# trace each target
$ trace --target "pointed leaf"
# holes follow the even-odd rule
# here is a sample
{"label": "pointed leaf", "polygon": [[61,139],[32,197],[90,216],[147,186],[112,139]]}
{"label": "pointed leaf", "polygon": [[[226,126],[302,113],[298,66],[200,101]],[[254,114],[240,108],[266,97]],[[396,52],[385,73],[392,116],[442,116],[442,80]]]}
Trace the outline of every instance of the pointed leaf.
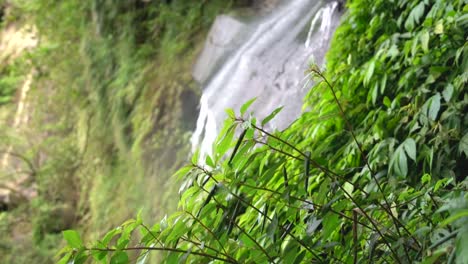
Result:
{"label": "pointed leaf", "polygon": [[117,251],[119,252],[114,253],[110,261],[111,264],[124,264],[129,263],[129,258],[127,253],[122,251]]}
{"label": "pointed leaf", "polygon": [[262,120],[261,125],[263,126],[273,119],[283,108],[283,106],[276,108],[273,112]]}
{"label": "pointed leaf", "polygon": [[81,248],[83,245],[83,243],[77,231],[73,230],[67,230],[62,232],[63,234],[64,239],[65,239],[70,247],[75,248]]}
{"label": "pointed leaf", "polygon": [[404,142],[403,145],[404,149],[410,158],[414,161],[416,161],[416,145],[415,141],[411,138],[407,138]]}
{"label": "pointed leaf", "polygon": [[424,31],[421,35],[420,38],[421,42],[421,46],[424,52],[428,52],[429,50],[429,40],[430,38],[429,33],[428,31]]}
{"label": "pointed leaf", "polygon": [[364,80],[363,82],[365,86],[367,86],[369,82],[373,75],[375,67],[375,62],[373,59],[369,64],[366,70]]}
{"label": "pointed leaf", "polygon": [[251,105],[252,104],[254,103],[257,98],[255,98],[257,97],[253,98],[248,101],[241,106],[240,111],[242,117]]}
{"label": "pointed leaf", "polygon": [[465,156],[468,156],[468,133],[466,133],[462,138],[460,141],[459,146],[459,153],[465,153]]}
{"label": "pointed leaf", "polygon": [[431,97],[430,101],[431,100],[428,111],[428,117],[433,120],[436,120],[438,113],[440,109],[441,103],[441,98],[440,93],[438,93],[432,97]]}

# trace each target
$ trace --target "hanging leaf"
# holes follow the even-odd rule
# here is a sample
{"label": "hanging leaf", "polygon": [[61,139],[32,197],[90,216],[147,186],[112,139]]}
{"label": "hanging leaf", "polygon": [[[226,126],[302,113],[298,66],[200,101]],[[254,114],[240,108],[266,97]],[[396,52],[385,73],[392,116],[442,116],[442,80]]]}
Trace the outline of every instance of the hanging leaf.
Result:
{"label": "hanging leaf", "polygon": [[397,176],[406,177],[408,172],[407,159],[405,152],[403,148],[403,144],[398,147],[394,153],[390,162],[390,168],[394,168],[393,169]]}
{"label": "hanging leaf", "polygon": [[460,141],[459,146],[459,153],[463,153],[462,152],[468,157],[468,133],[466,133],[462,138]]}
{"label": "hanging leaf", "polygon": [[452,84],[448,84],[444,90],[442,94],[445,101],[448,102],[451,100],[453,94],[454,88]]}
{"label": "hanging leaf", "polygon": [[367,86],[369,82],[373,75],[375,67],[375,60],[372,60],[367,67],[366,71],[365,72],[364,80],[363,82],[365,86]]}
{"label": "hanging leaf", "polygon": [[409,157],[414,161],[416,161],[416,145],[415,141],[411,138],[407,138],[404,142],[403,145],[404,149]]}
{"label": "hanging leaf", "polygon": [[412,31],[417,24],[419,24],[420,21],[424,12],[424,2],[422,1],[412,9],[405,23],[405,27],[408,31]]}
{"label": "hanging leaf", "polygon": [[433,120],[436,120],[440,109],[441,103],[441,98],[440,93],[438,93],[432,97],[430,103],[428,110],[428,117]]}
{"label": "hanging leaf", "polygon": [[429,33],[428,31],[424,31],[420,36],[421,44],[421,46],[424,52],[428,52],[429,50],[429,37],[430,39]]}
{"label": "hanging leaf", "polygon": [[[426,117],[433,121],[435,121],[437,118],[441,105],[441,97],[440,93],[437,93],[426,101],[422,107],[422,112],[424,116],[420,118],[422,118],[423,122],[426,118]],[[424,122],[422,123],[427,123],[425,122]]]}

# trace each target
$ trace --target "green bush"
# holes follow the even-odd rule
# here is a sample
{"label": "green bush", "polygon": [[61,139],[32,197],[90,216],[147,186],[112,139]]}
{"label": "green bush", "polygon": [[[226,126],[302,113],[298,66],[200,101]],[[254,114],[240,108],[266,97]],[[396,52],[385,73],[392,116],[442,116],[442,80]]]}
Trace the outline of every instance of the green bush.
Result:
{"label": "green bush", "polygon": [[466,40],[468,7],[464,1],[433,0],[419,1],[414,0],[386,1],[352,0],[347,3],[349,9],[336,33],[328,56],[327,70],[323,71],[312,65],[308,73],[318,82],[306,98],[304,114],[285,131],[268,132],[262,127],[278,112],[259,122],[247,112],[252,100],[242,106],[239,115],[228,109],[229,117],[213,148],[213,155],[200,160],[196,153],[191,163],[176,173],[184,178],[178,211],[150,228],[144,225],[140,217],[128,221],[91,244],[83,243],[75,231],[64,232],[68,244],[61,262],[65,263],[70,258],[80,261],[90,257],[99,262],[128,263],[127,251],[139,251],[142,263],[150,251],[164,251],[165,262],[187,261],[191,263],[217,262],[240,263],[299,263],[303,262],[364,263],[406,263],[467,262],[468,224],[468,201],[466,176],[468,128],[466,86],[468,57]]}

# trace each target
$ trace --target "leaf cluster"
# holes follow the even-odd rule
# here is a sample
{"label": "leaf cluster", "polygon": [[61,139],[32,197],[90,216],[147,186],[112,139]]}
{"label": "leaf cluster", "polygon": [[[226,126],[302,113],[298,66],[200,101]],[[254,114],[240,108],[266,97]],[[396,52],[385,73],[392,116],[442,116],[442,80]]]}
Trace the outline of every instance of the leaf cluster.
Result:
{"label": "leaf cluster", "polygon": [[[348,2],[348,12],[336,34],[328,56],[327,72],[312,66],[309,73],[318,81],[306,98],[305,113],[283,132],[268,131],[263,127],[279,110],[260,122],[248,112],[250,101],[243,106],[239,114],[228,109],[229,117],[213,147],[212,156],[194,155],[191,163],[176,173],[185,180],[180,190],[179,211],[142,233],[143,238],[124,250],[143,249],[142,258],[150,250],[165,251],[165,262],[200,263],[208,262],[249,263],[466,263],[468,259],[466,248],[468,244],[467,145],[467,102],[466,90],[468,57],[466,39],[468,6],[464,1],[432,0],[419,1],[413,0],[354,0]],[[108,258],[123,250],[118,243],[106,243],[99,249],[85,247],[81,253],[91,256],[103,250]]]}

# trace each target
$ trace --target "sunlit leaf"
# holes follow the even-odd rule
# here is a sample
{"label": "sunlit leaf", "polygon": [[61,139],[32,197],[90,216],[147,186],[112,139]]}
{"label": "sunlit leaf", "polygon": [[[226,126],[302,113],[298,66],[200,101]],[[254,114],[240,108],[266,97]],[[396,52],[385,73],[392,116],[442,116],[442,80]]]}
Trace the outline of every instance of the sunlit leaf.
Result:
{"label": "sunlit leaf", "polygon": [[250,106],[255,102],[257,98],[253,98],[249,100],[241,106],[240,111],[241,116],[243,116]]}
{"label": "sunlit leaf", "polygon": [[428,52],[429,50],[429,38],[430,40],[429,32],[425,31],[421,34],[420,38],[421,42],[421,46],[424,52]]}
{"label": "sunlit leaf", "polygon": [[110,262],[112,264],[125,264],[129,263],[129,258],[127,253],[122,251],[116,251],[112,256]]}
{"label": "sunlit leaf", "polygon": [[416,161],[416,145],[415,141],[411,138],[407,138],[404,142],[403,145],[404,149],[409,157],[414,161]]}
{"label": "sunlit leaf", "polygon": [[83,245],[83,243],[78,232],[74,230],[66,230],[62,232],[64,238],[67,242],[68,245],[73,248],[81,248]]}
{"label": "sunlit leaf", "polygon": [[283,106],[276,108],[274,111],[262,120],[261,125],[263,126],[273,119],[283,108]]}
{"label": "sunlit leaf", "polygon": [[375,62],[376,61],[372,60],[367,67],[364,78],[364,85],[367,86],[369,82],[373,75],[375,67]]}

